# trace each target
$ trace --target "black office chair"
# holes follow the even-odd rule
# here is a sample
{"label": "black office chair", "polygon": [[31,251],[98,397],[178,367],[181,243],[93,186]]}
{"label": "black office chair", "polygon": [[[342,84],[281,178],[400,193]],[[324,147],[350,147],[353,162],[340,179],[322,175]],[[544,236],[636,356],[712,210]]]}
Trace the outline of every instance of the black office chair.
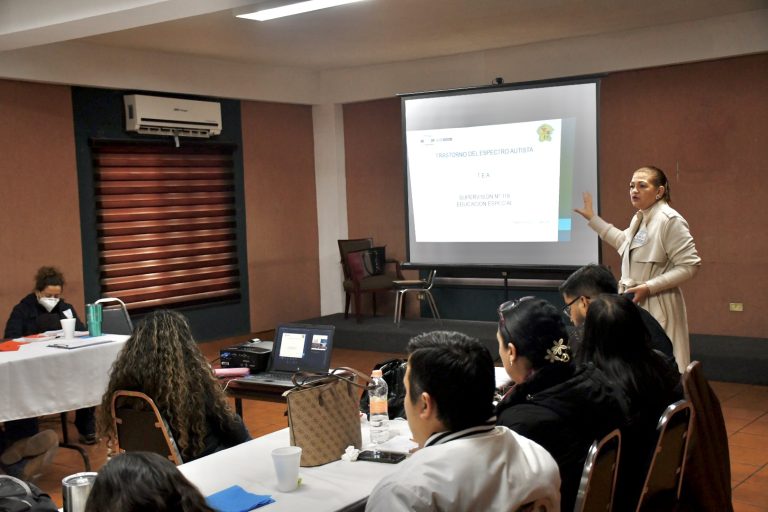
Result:
{"label": "black office chair", "polygon": [[95,304],[102,304],[102,333],[109,334],[131,335],[133,330],[133,326],[126,306],[124,302],[118,298],[114,297],[107,297],[96,300]]}

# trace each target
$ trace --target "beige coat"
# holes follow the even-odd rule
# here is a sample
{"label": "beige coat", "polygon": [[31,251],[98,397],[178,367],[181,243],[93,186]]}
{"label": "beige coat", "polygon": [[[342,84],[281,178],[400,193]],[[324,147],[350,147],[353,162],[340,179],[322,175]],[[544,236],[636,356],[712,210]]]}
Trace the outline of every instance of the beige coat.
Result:
{"label": "beige coat", "polygon": [[649,287],[651,295],[640,304],[656,318],[672,341],[675,359],[682,373],[690,362],[690,350],[686,308],[679,285],[695,276],[701,263],[686,221],[680,214],[669,206],[666,201],[660,200],[646,210],[637,212],[626,230],[622,231],[595,215],[588,224],[602,239],[617,249],[622,259],[622,273],[619,285],[619,292],[644,283]]}

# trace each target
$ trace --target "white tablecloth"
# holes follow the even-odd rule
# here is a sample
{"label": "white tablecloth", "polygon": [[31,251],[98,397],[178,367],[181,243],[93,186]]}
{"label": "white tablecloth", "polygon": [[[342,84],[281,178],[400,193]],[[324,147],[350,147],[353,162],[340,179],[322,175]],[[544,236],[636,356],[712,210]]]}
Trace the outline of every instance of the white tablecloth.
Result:
{"label": "white tablecloth", "polygon": [[[289,445],[289,432],[287,428],[240,445],[179,466],[180,471],[207,496],[237,484],[247,491],[261,495],[271,495],[276,501],[264,508],[265,512],[292,511],[328,512],[341,510],[367,498],[377,483],[384,477],[398,470],[398,464],[337,461],[325,465],[309,468],[300,468],[299,475],[302,481],[298,489],[288,493],[279,492],[276,488],[277,483],[271,455],[272,449]],[[399,420],[390,422],[391,429],[397,430],[403,437],[389,441],[394,444],[403,445],[403,438],[410,437],[407,422]],[[363,441],[364,447],[369,439],[367,425],[363,427]]]}
{"label": "white tablecloth", "polygon": [[73,349],[52,348],[47,345],[63,340],[33,342],[22,346],[15,352],[0,352],[0,422],[63,412],[99,404],[108,383],[110,367],[128,338],[123,335],[105,335],[100,337],[89,338],[83,342],[104,340],[111,342],[102,344]]}

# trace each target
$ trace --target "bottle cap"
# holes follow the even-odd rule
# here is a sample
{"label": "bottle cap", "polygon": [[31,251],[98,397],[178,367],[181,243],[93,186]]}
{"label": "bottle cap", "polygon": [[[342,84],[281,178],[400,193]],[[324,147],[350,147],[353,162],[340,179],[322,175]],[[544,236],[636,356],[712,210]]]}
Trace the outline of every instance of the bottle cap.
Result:
{"label": "bottle cap", "polygon": [[380,378],[383,376],[382,371],[383,370],[377,369],[372,371],[372,377],[375,378]]}

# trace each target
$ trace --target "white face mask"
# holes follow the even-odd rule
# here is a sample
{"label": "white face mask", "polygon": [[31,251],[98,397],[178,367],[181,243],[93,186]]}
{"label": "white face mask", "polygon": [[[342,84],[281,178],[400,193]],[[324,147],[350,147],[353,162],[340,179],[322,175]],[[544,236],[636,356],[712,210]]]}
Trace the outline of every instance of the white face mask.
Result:
{"label": "white face mask", "polygon": [[39,297],[38,300],[39,304],[43,306],[50,313],[54,307],[58,304],[59,300],[58,298]]}

